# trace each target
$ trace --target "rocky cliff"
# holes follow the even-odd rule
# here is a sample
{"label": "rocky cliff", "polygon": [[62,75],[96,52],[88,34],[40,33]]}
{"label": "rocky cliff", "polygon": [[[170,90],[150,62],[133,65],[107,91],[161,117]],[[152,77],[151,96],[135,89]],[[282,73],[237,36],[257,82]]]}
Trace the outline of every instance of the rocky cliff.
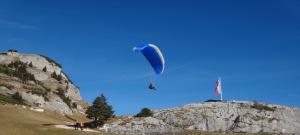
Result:
{"label": "rocky cliff", "polygon": [[58,112],[62,114],[66,114],[83,113],[85,108],[87,104],[81,97],[78,89],[63,71],[61,65],[50,58],[42,55],[32,54],[21,54],[14,51],[8,51],[0,54],[0,94],[3,96],[7,96],[9,97],[13,95],[17,92],[21,95],[24,104],[34,107],[42,108],[47,110],[54,111]]}
{"label": "rocky cliff", "polygon": [[139,118],[130,117],[121,118],[105,125],[102,130],[109,132],[128,134],[160,133],[173,132],[179,132],[187,130],[198,131],[221,132],[235,132],[258,133],[264,132],[269,133],[299,134],[300,134],[300,110],[296,108],[277,105],[253,102],[231,101],[225,102],[209,102],[185,105],[185,106],[176,108],[159,110],[154,111],[153,117]]}

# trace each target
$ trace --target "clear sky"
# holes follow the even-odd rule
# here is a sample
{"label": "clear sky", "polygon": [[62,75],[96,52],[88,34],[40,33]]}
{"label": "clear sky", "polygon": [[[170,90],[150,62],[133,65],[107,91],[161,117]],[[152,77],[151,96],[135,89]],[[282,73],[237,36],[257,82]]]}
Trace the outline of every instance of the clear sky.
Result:
{"label": "clear sky", "polygon": [[[67,0],[25,0],[2,0],[0,4],[0,50],[4,51],[11,48],[16,49],[23,53],[35,53],[47,55],[62,64],[64,70],[80,88],[81,96],[90,103],[94,100],[96,96],[102,93],[108,97],[109,103],[113,105],[116,114],[134,114],[144,107],[155,109],[180,106],[189,103],[201,102],[208,99],[216,99],[220,98],[214,94],[215,81],[219,76],[223,78],[223,89],[224,99],[231,100],[255,100],[273,103],[300,107],[300,89],[299,85],[300,71],[300,1],[294,0],[284,0],[280,1],[274,0],[238,0],[234,1],[196,0],[169,1],[155,0],[142,1],[118,0],[101,1],[91,0],[87,1]],[[166,66],[164,74],[154,78],[158,88],[157,92],[146,89],[150,80],[151,68],[142,55],[133,53],[131,47],[145,43],[150,43],[158,45],[165,56]]]}

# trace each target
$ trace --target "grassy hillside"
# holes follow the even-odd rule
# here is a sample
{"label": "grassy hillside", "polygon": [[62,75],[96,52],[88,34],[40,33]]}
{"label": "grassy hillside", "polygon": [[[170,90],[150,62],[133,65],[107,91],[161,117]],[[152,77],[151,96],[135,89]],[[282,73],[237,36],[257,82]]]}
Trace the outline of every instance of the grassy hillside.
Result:
{"label": "grassy hillside", "polygon": [[52,112],[46,112],[42,113],[38,112],[34,112],[28,109],[29,108],[24,109],[20,106],[6,105],[0,105],[0,124],[1,122],[0,131],[0,135],[54,135],[72,135],[76,134],[81,135],[95,135],[100,133],[93,133],[77,131],[64,129],[58,129],[53,126],[55,124],[66,124],[66,122],[73,122],[70,119]]}

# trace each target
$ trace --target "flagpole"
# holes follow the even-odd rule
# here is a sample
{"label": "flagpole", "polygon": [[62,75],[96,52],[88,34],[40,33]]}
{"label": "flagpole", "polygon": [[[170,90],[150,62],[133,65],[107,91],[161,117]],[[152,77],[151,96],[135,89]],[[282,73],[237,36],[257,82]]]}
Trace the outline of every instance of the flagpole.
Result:
{"label": "flagpole", "polygon": [[222,101],[223,101],[222,92],[223,94],[222,85],[221,77],[219,77],[220,85],[220,90],[221,94],[220,92],[221,100]]}

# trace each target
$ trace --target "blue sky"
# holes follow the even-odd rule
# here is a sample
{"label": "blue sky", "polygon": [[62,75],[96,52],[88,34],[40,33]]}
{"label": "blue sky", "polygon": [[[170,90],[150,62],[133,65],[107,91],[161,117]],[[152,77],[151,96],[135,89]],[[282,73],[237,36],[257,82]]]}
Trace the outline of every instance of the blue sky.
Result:
{"label": "blue sky", "polygon": [[[208,99],[215,99],[220,98],[214,94],[215,81],[220,75],[223,79],[223,89],[224,99],[231,100],[255,100],[299,107],[300,95],[299,81],[300,75],[300,2],[295,0],[283,1],[272,0],[268,1],[256,0],[242,1],[238,0],[234,1],[205,1],[188,0],[182,1],[161,1],[155,0],[143,1],[139,0],[133,1],[100,1],[92,0],[88,1],[32,0],[21,1],[12,0],[0,1],[0,50],[4,51],[11,48],[17,49],[23,53],[35,53],[47,55],[62,64],[65,71],[80,88],[82,97],[90,103],[103,92],[108,98],[109,103],[113,105],[116,114],[134,114],[144,107],[155,109],[180,106],[188,103],[201,102]],[[151,68],[142,56],[132,52],[132,47],[145,43],[157,44],[164,54],[166,61],[166,68],[164,74],[154,78],[158,86],[158,91],[147,91],[147,86],[150,80]]]}

